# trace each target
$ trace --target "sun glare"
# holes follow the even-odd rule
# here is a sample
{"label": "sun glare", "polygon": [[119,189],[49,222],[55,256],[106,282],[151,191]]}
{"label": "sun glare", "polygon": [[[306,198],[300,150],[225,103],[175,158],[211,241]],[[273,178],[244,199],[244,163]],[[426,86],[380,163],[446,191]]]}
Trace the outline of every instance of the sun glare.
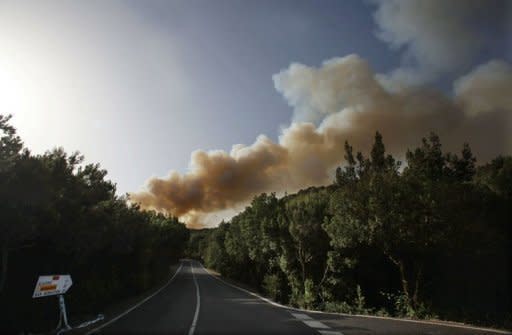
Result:
{"label": "sun glare", "polygon": [[13,63],[9,63],[2,59],[0,59],[0,109],[2,114],[13,114],[21,109],[23,98],[23,88],[22,79],[15,67]]}
{"label": "sun glare", "polygon": [[58,97],[59,85],[54,85],[58,82],[56,74],[51,73],[54,68],[43,59],[39,59],[26,51],[19,54],[7,52],[0,56],[0,113],[5,115],[9,114],[13,115],[13,122],[26,144],[37,150],[46,150],[39,144],[43,138],[51,133],[49,126],[53,127],[59,124],[58,112]]}

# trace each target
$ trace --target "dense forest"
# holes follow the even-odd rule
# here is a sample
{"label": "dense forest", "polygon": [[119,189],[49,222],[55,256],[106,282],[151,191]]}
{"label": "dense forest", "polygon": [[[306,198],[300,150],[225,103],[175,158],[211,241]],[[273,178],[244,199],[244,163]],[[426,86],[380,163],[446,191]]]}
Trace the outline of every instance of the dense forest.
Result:
{"label": "dense forest", "polygon": [[1,261],[0,284],[0,333],[23,330],[40,332],[55,328],[58,318],[57,298],[53,297],[32,299],[32,294],[38,275],[57,274],[71,274],[74,284],[65,298],[70,316],[101,313],[106,305],[122,298],[136,295],[160,283],[169,276],[169,267],[182,256],[189,234],[185,226],[176,219],[152,212],[142,211],[136,206],[128,204],[125,197],[115,196],[115,184],[105,179],[106,172],[96,164],[84,164],[82,156],[77,153],[69,155],[59,148],[41,155],[35,155],[25,148],[15,129],[9,123],[10,117],[0,115],[0,239]]}
{"label": "dense forest", "polygon": [[37,276],[44,274],[72,274],[74,285],[66,296],[70,315],[98,314],[108,304],[140,293],[163,282],[169,275],[169,266],[185,255],[198,259],[227,277],[250,286],[276,301],[304,308],[339,312],[456,320],[489,325],[512,326],[511,283],[510,267],[512,208],[512,157],[498,157],[489,163],[477,165],[469,145],[464,144],[460,154],[443,153],[440,139],[434,133],[424,139],[420,147],[407,151],[404,164],[386,153],[382,135],[376,133],[372,151],[366,156],[345,143],[344,165],[338,168],[332,185],[307,189],[281,197],[271,194],[258,194],[244,211],[215,228],[189,232],[176,218],[143,210],[115,193],[115,185],[106,179],[106,171],[96,164],[85,164],[80,153],[67,154],[60,148],[37,156],[26,149],[10,122],[10,117],[0,115],[0,249],[1,253],[0,290],[0,331],[21,330],[41,331],[53,328],[57,320],[57,303],[55,298],[31,299]]}
{"label": "dense forest", "polygon": [[419,147],[408,151],[403,165],[386,152],[382,137],[378,132],[368,158],[345,143],[345,165],[337,169],[334,183],[326,187],[314,187],[279,198],[274,194],[261,194],[242,212],[216,228],[191,232],[188,252],[225,276],[250,286],[277,301],[304,308],[338,312],[386,315],[416,318],[437,318],[511,327],[511,280],[510,271],[512,207],[512,157],[497,157],[491,162],[478,166],[469,146],[465,143],[460,154],[444,153],[438,135],[430,134]]}

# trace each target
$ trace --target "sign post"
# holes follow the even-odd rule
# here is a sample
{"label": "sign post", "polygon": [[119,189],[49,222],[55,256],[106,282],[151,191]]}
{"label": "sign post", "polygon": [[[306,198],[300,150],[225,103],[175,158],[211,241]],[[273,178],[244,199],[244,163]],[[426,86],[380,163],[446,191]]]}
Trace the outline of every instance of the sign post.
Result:
{"label": "sign post", "polygon": [[64,295],[69,289],[72,285],[72,280],[70,275],[52,275],[50,276],[39,276],[35,289],[34,288],[33,298],[47,297],[48,296],[58,295],[59,311],[59,321],[56,329],[59,334],[64,331],[70,330],[71,326],[69,325],[67,315],[65,303]]}
{"label": "sign post", "polygon": [[[68,322],[67,314],[64,295],[72,285],[72,280],[70,275],[49,275],[47,276],[39,276],[36,286],[33,293],[33,298],[38,298],[57,295],[58,296],[59,314],[59,321],[56,329],[58,334],[72,329]],[[86,322],[74,328],[81,328],[104,319],[101,314],[94,320]]]}
{"label": "sign post", "polygon": [[33,295],[33,298],[45,297],[55,295],[61,295],[66,293],[72,285],[72,280],[70,275],[52,275],[48,276],[40,276],[36,284]]}
{"label": "sign post", "polygon": [[58,295],[59,301],[59,307],[60,311],[59,322],[57,326],[57,330],[61,329],[62,330],[69,330],[72,328],[71,327],[68,323],[64,297],[63,295]]}

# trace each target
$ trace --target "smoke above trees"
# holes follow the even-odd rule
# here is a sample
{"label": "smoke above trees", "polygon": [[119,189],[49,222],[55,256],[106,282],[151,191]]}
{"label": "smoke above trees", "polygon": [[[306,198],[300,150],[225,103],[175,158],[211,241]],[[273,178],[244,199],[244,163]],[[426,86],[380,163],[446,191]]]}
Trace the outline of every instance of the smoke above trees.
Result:
{"label": "smoke above trees", "polygon": [[[188,222],[189,227],[199,227],[209,214],[243,205],[256,195],[263,192],[293,192],[312,185],[325,185],[332,182],[335,167],[342,163],[344,141],[348,141],[356,147],[366,151],[370,148],[373,135],[377,130],[383,134],[389,152],[401,158],[408,148],[416,146],[422,137],[433,131],[439,134],[447,151],[460,151],[460,143],[469,142],[476,155],[483,161],[512,151],[512,97],[508,92],[512,86],[512,66],[503,60],[493,59],[472,69],[453,82],[453,94],[448,95],[429,87],[428,83],[444,73],[464,68],[478,51],[483,42],[477,33],[468,28],[468,21],[478,16],[480,2],[428,2],[427,9],[422,1],[393,1],[377,4],[375,19],[379,28],[378,36],[392,47],[404,48],[404,61],[402,66],[386,74],[376,73],[367,61],[355,54],[327,60],[318,68],[294,63],[273,76],[274,86],[294,111],[291,125],[281,130],[277,143],[262,134],[250,145],[233,145],[231,152],[198,150],[192,153],[189,172],[182,174],[173,171],[166,177],[148,179],[145,191],[130,194],[130,199],[144,207],[175,215]],[[431,21],[439,15],[438,23]]]}

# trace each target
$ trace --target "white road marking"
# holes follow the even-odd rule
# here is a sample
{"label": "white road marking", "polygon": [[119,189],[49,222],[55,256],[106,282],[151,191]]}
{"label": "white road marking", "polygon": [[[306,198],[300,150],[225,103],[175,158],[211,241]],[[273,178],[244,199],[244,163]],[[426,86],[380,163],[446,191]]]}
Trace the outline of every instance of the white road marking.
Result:
{"label": "white road marking", "polygon": [[[331,328],[321,322],[315,320],[310,316],[306,314],[300,313],[289,313],[291,314],[296,318],[302,321],[307,325],[313,328],[327,329]],[[343,333],[337,331],[329,330],[322,330],[316,329],[320,334],[325,335],[343,335]]]}
{"label": "white road marking", "polygon": [[258,298],[272,305],[277,307],[282,308],[289,310],[295,310],[300,311],[302,310],[290,308],[281,304],[275,302],[243,288],[237,286],[225,281],[219,276],[213,275],[206,269],[202,263],[199,263],[206,273],[217,280],[231,287],[241,291]]}
{"label": "white road marking", "polygon": [[319,329],[330,329],[330,327],[319,321],[313,320],[302,320],[305,324],[312,328]]}
{"label": "white road marking", "polygon": [[319,333],[323,335],[343,335],[343,333],[337,331],[325,330],[319,330]]}
{"label": "white road marking", "polygon": [[446,327],[485,331],[496,334],[512,335],[512,332],[504,330],[493,329],[449,322],[429,320],[416,320],[377,316],[356,314],[339,313],[318,311],[314,310],[302,309],[286,306],[275,302],[250,291],[227,282],[220,278],[220,276],[214,275],[207,270],[201,262],[201,266],[207,274],[227,285],[256,297],[272,305],[280,308],[302,312],[306,312],[314,314],[332,315],[339,316],[357,318],[379,319],[422,324],[427,324]]}
{"label": "white road marking", "polygon": [[141,301],[124,312],[118,315],[107,322],[87,332],[86,335],[90,335],[107,326],[116,321],[130,312],[137,308],[144,303],[153,297],[169,285],[174,279],[180,271],[183,265],[183,263],[181,263],[179,267],[174,274],[167,283],[155,292]]}
{"label": "white road marking", "polygon": [[194,269],[194,268],[191,261],[190,264],[193,279],[196,289],[196,307],[194,317],[191,326],[189,330],[188,335],[193,335],[196,327],[197,325],[198,318],[200,307],[200,295],[199,286],[197,280],[195,276]]}
{"label": "white road marking", "polygon": [[300,320],[311,320],[313,319],[309,316],[305,314],[299,313],[291,313],[294,317]]}

